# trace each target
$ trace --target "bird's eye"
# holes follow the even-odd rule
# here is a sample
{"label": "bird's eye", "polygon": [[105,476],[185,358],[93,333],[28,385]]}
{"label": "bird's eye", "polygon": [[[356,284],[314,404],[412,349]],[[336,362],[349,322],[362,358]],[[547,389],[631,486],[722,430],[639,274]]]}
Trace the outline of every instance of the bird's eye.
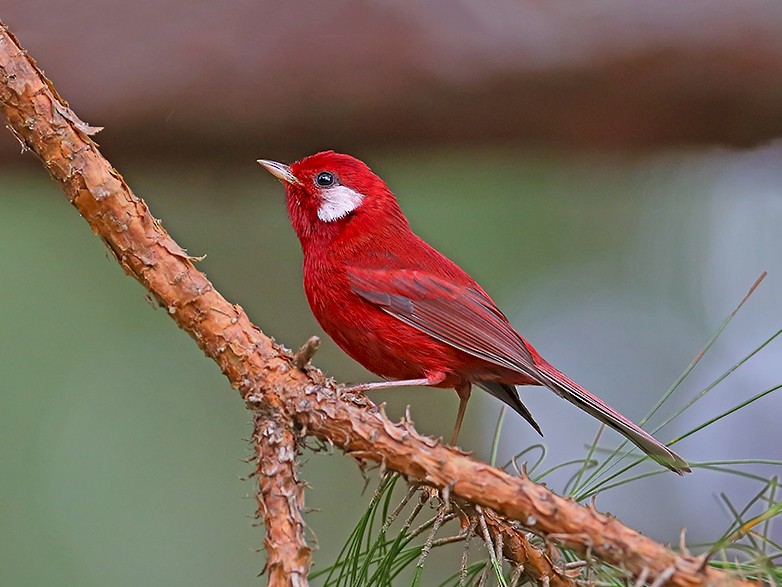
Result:
{"label": "bird's eye", "polygon": [[334,175],[332,173],[325,171],[318,173],[316,180],[316,184],[320,187],[329,187],[333,186],[336,182]]}

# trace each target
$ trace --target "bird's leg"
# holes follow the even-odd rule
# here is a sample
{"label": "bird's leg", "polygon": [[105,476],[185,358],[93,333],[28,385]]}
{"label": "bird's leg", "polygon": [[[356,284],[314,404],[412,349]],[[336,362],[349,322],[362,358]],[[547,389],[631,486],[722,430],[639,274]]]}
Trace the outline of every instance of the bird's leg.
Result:
{"label": "bird's leg", "polygon": [[399,380],[372,382],[352,385],[344,387],[343,390],[347,392],[361,392],[382,389],[410,386],[423,386],[432,385],[429,379],[425,378],[419,379]]}
{"label": "bird's leg", "polygon": [[441,383],[446,377],[445,373],[438,372],[429,374],[426,378],[402,380],[396,380],[366,383],[347,386],[343,388],[344,391],[354,393],[382,389],[411,386],[432,386]]}
{"label": "bird's leg", "polygon": [[467,405],[471,392],[471,386],[469,383],[456,387],[457,394],[459,395],[460,401],[458,409],[457,416],[450,444],[451,446],[455,446],[458,438],[458,436],[466,410]]}

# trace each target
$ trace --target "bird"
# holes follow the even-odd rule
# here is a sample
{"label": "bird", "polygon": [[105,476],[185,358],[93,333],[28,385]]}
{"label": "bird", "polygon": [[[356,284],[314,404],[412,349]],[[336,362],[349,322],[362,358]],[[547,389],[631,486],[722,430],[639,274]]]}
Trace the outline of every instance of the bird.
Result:
{"label": "bird", "polygon": [[541,429],[521,399],[515,386],[544,386],[621,434],[654,460],[680,475],[691,471],[686,460],[551,365],[514,328],[485,290],[456,264],[415,234],[389,186],[360,159],[328,150],[307,156],[289,165],[261,158],[257,162],[284,184],[288,214],[303,251],[303,288],[317,322],[344,352],[384,381],[356,384],[349,389],[356,392],[404,386],[426,386],[455,389],[460,401],[450,445],[456,445],[473,384],[507,404],[542,435]]}

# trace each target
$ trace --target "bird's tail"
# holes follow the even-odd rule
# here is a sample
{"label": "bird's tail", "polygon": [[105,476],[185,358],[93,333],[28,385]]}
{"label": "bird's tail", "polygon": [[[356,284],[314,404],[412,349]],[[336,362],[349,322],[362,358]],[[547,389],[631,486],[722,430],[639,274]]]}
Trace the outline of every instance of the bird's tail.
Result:
{"label": "bird's tail", "polygon": [[543,362],[536,364],[541,383],[559,395],[623,435],[653,459],[659,463],[680,475],[691,472],[687,462],[674,452],[598,398],[560,372],[548,363]]}

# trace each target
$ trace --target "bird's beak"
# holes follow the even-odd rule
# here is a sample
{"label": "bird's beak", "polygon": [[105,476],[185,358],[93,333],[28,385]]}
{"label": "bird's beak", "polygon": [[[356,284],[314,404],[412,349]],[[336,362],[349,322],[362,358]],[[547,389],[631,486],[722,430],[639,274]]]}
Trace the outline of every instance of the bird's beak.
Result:
{"label": "bird's beak", "polygon": [[291,172],[290,166],[285,164],[270,160],[260,159],[256,161],[274,176],[284,182],[295,184],[302,185],[301,181]]}

